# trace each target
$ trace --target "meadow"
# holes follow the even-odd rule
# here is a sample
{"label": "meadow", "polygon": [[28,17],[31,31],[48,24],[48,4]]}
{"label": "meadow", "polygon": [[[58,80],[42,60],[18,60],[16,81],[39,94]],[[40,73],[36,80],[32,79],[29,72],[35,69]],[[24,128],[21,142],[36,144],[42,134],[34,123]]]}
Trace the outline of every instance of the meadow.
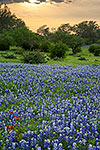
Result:
{"label": "meadow", "polygon": [[[70,48],[69,51],[66,52],[66,57],[63,59],[59,58],[61,59],[57,60],[50,59],[50,56],[49,59],[46,63],[46,64],[51,65],[56,65],[54,64],[61,65],[69,65],[67,66],[73,65],[77,66],[78,65],[89,65],[93,64],[96,65],[100,64],[100,56],[94,56],[91,52],[90,54],[87,48],[82,48],[82,51],[76,54],[72,55],[69,54],[72,54],[72,50]],[[11,50],[1,51],[0,52],[0,62],[3,63],[7,62],[16,63],[22,63],[23,56],[20,54],[16,54],[16,50],[17,52],[19,48],[15,46],[11,46],[10,49]],[[5,57],[2,57],[7,55],[13,55],[17,58],[3,58]],[[84,57],[87,59],[85,60],[79,60],[80,57]],[[47,53],[41,52],[44,53],[47,58],[49,54]]]}
{"label": "meadow", "polygon": [[[99,64],[71,66],[63,65],[52,65],[48,64],[34,65],[18,63],[11,63],[0,63],[0,149],[3,150],[89,150],[100,150],[100,66]],[[68,57],[73,57],[72,55]]]}

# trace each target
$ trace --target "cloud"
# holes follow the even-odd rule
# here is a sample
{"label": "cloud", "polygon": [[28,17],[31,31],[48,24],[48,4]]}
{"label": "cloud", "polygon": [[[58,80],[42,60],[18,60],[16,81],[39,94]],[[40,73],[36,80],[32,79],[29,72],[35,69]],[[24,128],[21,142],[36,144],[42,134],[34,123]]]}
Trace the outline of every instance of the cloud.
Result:
{"label": "cloud", "polygon": [[37,4],[20,3],[14,4],[10,4],[9,6],[14,13],[19,17],[23,19],[26,23],[32,30],[36,30],[39,26],[46,24],[51,27],[56,27],[62,24],[63,23],[68,23],[73,24],[78,23],[85,20],[94,20],[98,22],[96,23],[100,23],[100,0],[73,0],[73,2],[69,4],[59,3],[61,4],[55,3],[57,4],[50,4],[50,3],[35,5]]}

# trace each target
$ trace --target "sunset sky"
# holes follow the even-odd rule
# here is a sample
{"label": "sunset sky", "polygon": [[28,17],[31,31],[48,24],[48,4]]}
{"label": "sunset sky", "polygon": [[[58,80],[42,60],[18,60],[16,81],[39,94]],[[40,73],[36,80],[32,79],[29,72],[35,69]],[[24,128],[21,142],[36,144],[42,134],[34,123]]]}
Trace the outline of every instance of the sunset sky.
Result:
{"label": "sunset sky", "polygon": [[[100,24],[100,0],[73,0],[73,2],[68,4],[60,3],[52,3],[54,4],[46,3],[37,4],[31,3],[16,3],[8,4],[8,6],[11,10],[14,13],[20,18],[24,20],[26,24],[31,30],[35,31],[41,26],[46,24],[47,25],[50,27],[57,27],[62,24],[67,23],[73,24],[78,23],[82,21],[89,20],[93,20],[97,21],[98,24]],[[30,0],[31,2],[33,1],[31,0]]]}

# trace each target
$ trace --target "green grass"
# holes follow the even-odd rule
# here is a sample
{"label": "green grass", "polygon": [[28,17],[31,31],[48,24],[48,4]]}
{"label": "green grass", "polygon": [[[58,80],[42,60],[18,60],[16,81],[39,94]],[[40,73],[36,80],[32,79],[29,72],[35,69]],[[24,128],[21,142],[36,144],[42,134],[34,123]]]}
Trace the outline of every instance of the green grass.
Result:
{"label": "green grass", "polygon": [[[69,55],[70,52],[71,54],[71,49],[70,51],[66,53],[66,58],[62,60],[58,61],[52,60],[48,61],[47,64],[52,64],[67,65],[78,65],[81,64],[86,65],[90,64],[88,65],[95,64],[100,64],[100,56],[96,57],[98,56],[95,56],[87,51],[89,50],[87,49],[82,49],[82,52],[78,53],[74,55]],[[79,59],[78,55],[81,55],[81,57],[85,57],[87,59],[85,61],[81,60],[77,60]]]}
{"label": "green grass", "polygon": [[[11,49],[10,50],[2,51],[0,51],[0,62],[5,63],[6,62],[17,63],[21,63],[21,59],[24,58],[19,54],[15,54],[15,51],[19,48],[14,46],[13,46],[9,48]],[[14,58],[12,59],[5,58],[1,55],[11,55],[12,54],[17,57],[16,58],[15,60]]]}
{"label": "green grass", "polygon": [[[96,64],[100,64],[100,56],[95,56],[87,51],[89,50],[87,49],[85,49],[85,48],[81,50],[83,51],[74,55],[70,55],[68,54],[73,52],[70,50],[66,53],[66,57],[64,59],[56,60],[51,59],[46,63],[49,65],[53,64],[62,65],[77,65],[81,64],[86,65]],[[11,47],[9,51],[0,51],[0,62],[4,63],[5,62],[17,63],[21,63],[22,62],[22,58],[24,58],[19,54],[15,54],[15,52],[17,48],[13,46],[14,47]],[[2,57],[1,53],[2,55],[2,53],[7,54],[14,54],[15,57],[16,55],[16,59],[9,59]],[[78,55],[81,55],[81,57],[85,57],[86,59],[85,61],[81,60],[77,60],[79,59]]]}

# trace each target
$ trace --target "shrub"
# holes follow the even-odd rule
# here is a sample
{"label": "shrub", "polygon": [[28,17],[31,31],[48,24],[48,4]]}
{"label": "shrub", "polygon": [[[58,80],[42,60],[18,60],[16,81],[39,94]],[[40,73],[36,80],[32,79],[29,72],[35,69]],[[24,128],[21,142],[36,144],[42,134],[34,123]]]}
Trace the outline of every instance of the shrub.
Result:
{"label": "shrub", "polygon": [[25,39],[22,43],[22,48],[25,50],[30,50],[31,48],[31,47],[30,43],[26,40]]}
{"label": "shrub", "polygon": [[99,56],[100,52],[100,46],[98,47],[94,50],[94,56]]}
{"label": "shrub", "polygon": [[73,47],[72,50],[73,54],[75,54],[81,52],[83,50],[79,47]]}
{"label": "shrub", "polygon": [[25,63],[36,64],[41,63],[45,63],[45,59],[42,53],[41,54],[39,50],[36,51],[30,51],[32,52],[28,51],[23,53],[23,62]]}
{"label": "shrub", "polygon": [[89,50],[90,53],[94,53],[95,50],[98,46],[98,44],[91,44],[88,50]]}
{"label": "shrub", "polygon": [[13,38],[11,36],[7,35],[7,36],[3,34],[0,34],[0,50],[5,51],[5,50],[9,50],[10,46],[13,45]]}
{"label": "shrub", "polygon": [[90,53],[93,53],[95,57],[96,56],[99,56],[100,52],[100,45],[96,44],[91,44],[93,45],[90,45],[89,49],[88,49]]}
{"label": "shrub", "polygon": [[57,57],[61,58],[62,57],[63,59],[66,53],[67,50],[68,52],[68,48],[67,45],[61,42],[59,42],[57,43],[53,44],[55,43],[51,43],[49,47],[50,57],[53,58]]}
{"label": "shrub", "polygon": [[75,53],[78,53],[82,51],[81,47],[78,47],[75,49]]}

